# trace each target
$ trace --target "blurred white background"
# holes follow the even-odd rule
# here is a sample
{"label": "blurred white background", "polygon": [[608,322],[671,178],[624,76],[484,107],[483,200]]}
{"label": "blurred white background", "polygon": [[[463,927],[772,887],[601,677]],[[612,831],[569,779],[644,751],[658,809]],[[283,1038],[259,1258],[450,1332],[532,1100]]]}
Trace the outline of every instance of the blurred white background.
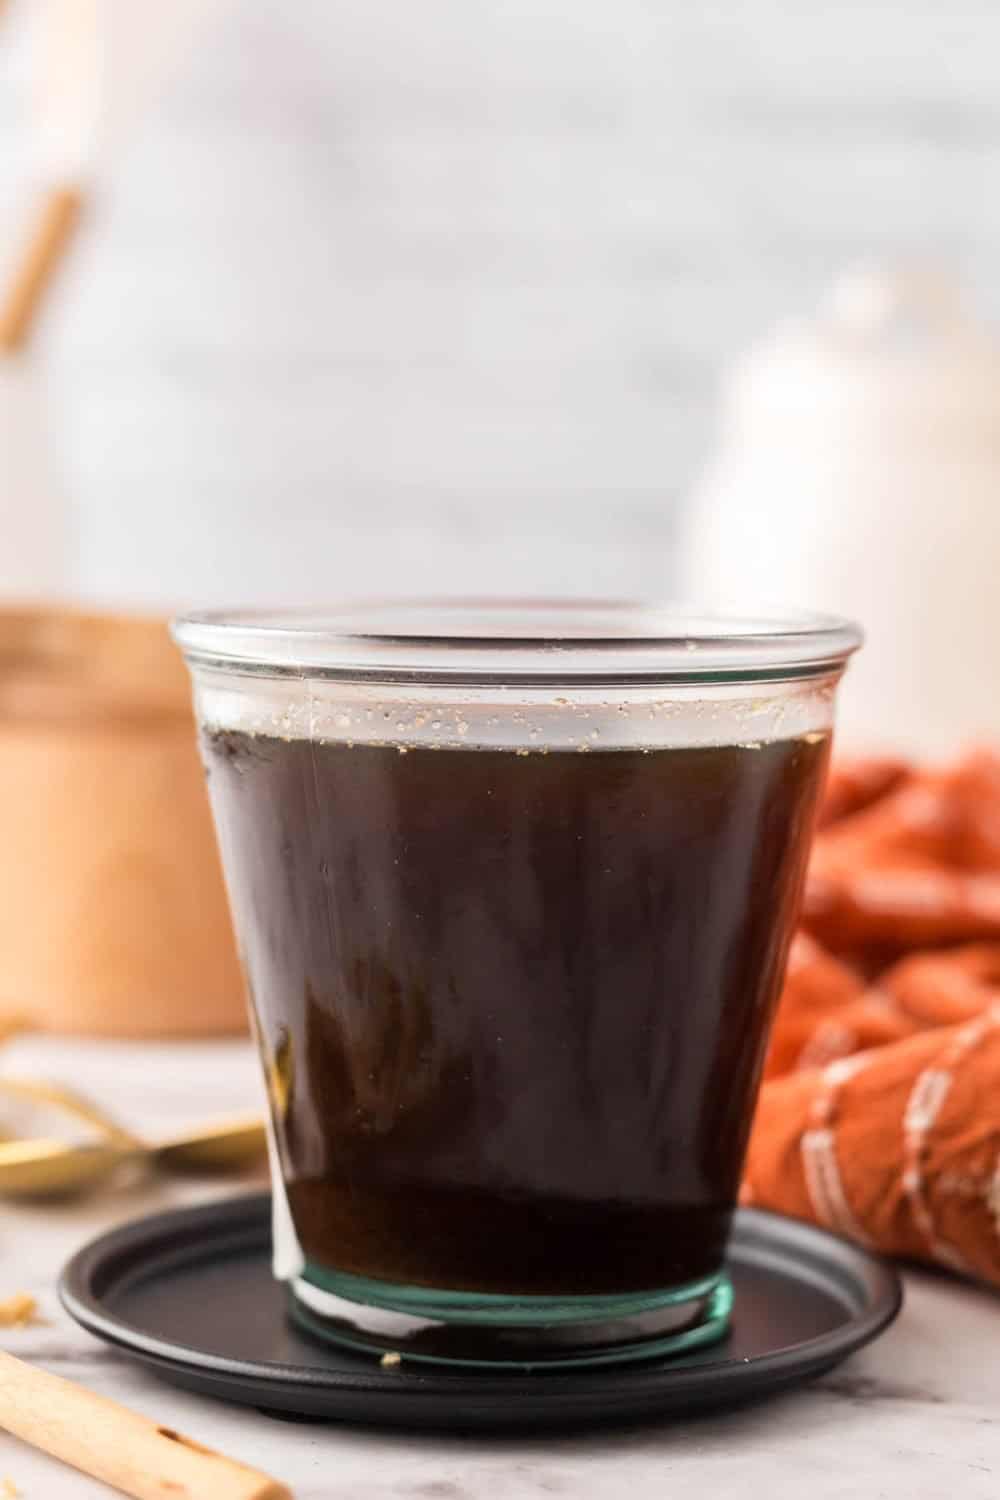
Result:
{"label": "blurred white background", "polygon": [[[169,77],[103,162],[99,192],[46,317],[39,348],[50,390],[54,451],[75,516],[74,586],[85,598],[132,605],[328,597],[339,591],[503,590],[659,594],[670,587],[676,509],[708,453],[720,364],[783,314],[807,310],[839,267],[870,253],[935,252],[966,274],[987,310],[996,305],[1000,249],[1000,11],[986,0],[799,0],[699,0],[423,0],[416,6],[393,0],[204,0],[204,17]],[[0,229],[13,246],[38,177],[27,126],[26,0],[12,0],[0,26]],[[127,37],[111,55],[119,80],[129,73]]]}

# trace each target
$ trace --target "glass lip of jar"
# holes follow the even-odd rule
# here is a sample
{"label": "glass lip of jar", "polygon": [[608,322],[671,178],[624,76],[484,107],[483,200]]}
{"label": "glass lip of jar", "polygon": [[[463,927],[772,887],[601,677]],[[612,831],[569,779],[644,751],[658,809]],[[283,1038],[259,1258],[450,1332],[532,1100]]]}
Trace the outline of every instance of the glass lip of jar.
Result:
{"label": "glass lip of jar", "polygon": [[173,636],[190,666],[248,675],[411,684],[622,686],[801,680],[838,674],[864,638],[857,624],[834,615],[760,608],[741,611],[670,602],[588,599],[416,598],[347,599],[333,608],[211,610],[184,615],[172,623]]}

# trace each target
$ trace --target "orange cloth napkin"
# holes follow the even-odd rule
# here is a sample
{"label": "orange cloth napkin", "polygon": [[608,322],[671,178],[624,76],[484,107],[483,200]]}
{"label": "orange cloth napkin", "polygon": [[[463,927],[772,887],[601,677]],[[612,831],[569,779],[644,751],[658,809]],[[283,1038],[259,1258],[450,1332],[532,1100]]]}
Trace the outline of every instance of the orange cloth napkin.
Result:
{"label": "orange cloth napkin", "polygon": [[918,770],[891,759],[841,764],[831,775],[809,870],[801,930],[793,944],[753,1131],[742,1200],[804,1218],[893,1254],[927,1259],[1000,1284],[1000,755],[979,750],[942,769]]}

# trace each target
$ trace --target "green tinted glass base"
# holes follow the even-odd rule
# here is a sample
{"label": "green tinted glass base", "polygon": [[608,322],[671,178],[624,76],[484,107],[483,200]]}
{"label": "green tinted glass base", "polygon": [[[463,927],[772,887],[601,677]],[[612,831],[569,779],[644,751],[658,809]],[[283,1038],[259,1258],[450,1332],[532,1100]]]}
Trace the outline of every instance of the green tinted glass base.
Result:
{"label": "green tinted glass base", "polygon": [[728,1330],[732,1303],[732,1285],[724,1272],[677,1288],[613,1295],[558,1297],[483,1294],[401,1286],[342,1273],[307,1263],[304,1273],[290,1283],[291,1314],[296,1323],[321,1338],[380,1357],[387,1355],[439,1364],[484,1368],[580,1367],[685,1354],[721,1339]]}

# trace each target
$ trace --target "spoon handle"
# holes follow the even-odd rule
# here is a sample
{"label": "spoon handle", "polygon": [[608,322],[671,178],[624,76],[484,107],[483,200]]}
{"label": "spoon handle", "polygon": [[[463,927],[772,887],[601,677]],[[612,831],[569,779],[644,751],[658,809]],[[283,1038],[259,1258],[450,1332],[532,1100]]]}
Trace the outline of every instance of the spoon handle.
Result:
{"label": "spoon handle", "polygon": [[139,1149],[145,1144],[138,1136],[123,1127],[105,1111],[67,1085],[44,1082],[40,1080],[2,1076],[0,1080],[0,1092],[16,1098],[59,1109],[95,1126],[106,1136],[121,1145]]}

